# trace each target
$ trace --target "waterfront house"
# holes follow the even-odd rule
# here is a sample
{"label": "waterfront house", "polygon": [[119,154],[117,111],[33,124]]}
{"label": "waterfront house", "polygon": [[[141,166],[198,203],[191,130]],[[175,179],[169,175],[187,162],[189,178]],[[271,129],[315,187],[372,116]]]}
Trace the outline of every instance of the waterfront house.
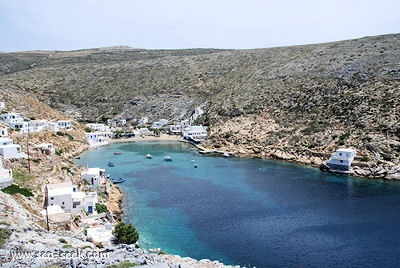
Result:
{"label": "waterfront house", "polygon": [[66,213],[78,213],[81,211],[85,211],[89,213],[96,213],[95,209],[95,205],[98,201],[96,192],[91,192],[87,193],[78,191],[77,186],[72,184],[70,181],[66,183],[48,184],[45,188],[45,202],[48,207],[59,206]]}
{"label": "waterfront house", "polygon": [[59,130],[64,130],[68,131],[72,130],[72,124],[70,120],[60,120],[57,122]]}
{"label": "waterfront house", "polygon": [[0,189],[4,188],[11,185],[13,182],[12,174],[12,170],[10,169],[5,169],[3,166],[2,160],[0,157]]}
{"label": "waterfront house", "polygon": [[21,149],[21,145],[17,144],[13,144],[13,140],[9,138],[1,137],[0,138],[0,155],[2,155],[4,159],[10,159],[17,158],[15,159],[24,158],[25,156]]}
{"label": "waterfront house", "polygon": [[188,126],[190,127],[186,127],[182,132],[182,135],[184,139],[189,140],[191,140],[197,143],[201,143],[205,141],[207,137],[207,128],[203,126]]}
{"label": "waterfront house", "polygon": [[35,146],[35,147],[43,153],[43,154],[50,155],[55,153],[55,149],[53,145],[54,144],[48,143],[42,143]]}
{"label": "waterfront house", "polygon": [[325,164],[329,169],[330,171],[335,172],[345,173],[349,173],[351,168],[351,164],[356,154],[356,151],[352,149],[348,149],[343,148],[339,149],[334,153],[330,156],[329,160],[325,162]]}
{"label": "waterfront house", "polygon": [[181,135],[183,130],[186,128],[190,127],[190,123],[189,120],[183,120],[179,123],[181,124],[171,125],[170,125],[169,129],[169,133],[175,135]]}
{"label": "waterfront house", "polygon": [[81,172],[81,178],[87,182],[91,185],[97,186],[101,186],[105,185],[106,181],[106,174],[105,169],[102,169],[97,167],[95,168],[89,168]]}
{"label": "waterfront house", "polygon": [[85,135],[90,147],[96,147],[104,145],[106,145],[109,143],[108,140],[109,132],[95,132],[91,133],[85,133]]}
{"label": "waterfront house", "polygon": [[126,119],[108,119],[107,121],[107,125],[112,127],[125,126],[127,122]]}

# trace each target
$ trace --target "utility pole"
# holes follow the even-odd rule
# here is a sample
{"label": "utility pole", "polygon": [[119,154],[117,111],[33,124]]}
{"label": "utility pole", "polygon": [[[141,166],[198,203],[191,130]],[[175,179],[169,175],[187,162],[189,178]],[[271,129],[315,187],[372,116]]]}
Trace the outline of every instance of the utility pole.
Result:
{"label": "utility pole", "polygon": [[27,142],[27,152],[28,168],[30,174],[31,172],[30,162],[29,149],[29,137],[30,139],[29,130],[30,130],[29,121],[28,123]]}

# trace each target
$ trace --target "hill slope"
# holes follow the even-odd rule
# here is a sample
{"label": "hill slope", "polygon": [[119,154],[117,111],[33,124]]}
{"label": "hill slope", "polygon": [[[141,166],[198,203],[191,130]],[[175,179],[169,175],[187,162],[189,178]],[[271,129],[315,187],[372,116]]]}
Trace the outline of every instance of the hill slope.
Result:
{"label": "hill slope", "polygon": [[[0,70],[4,71],[0,78],[0,85],[9,88],[16,88],[34,93],[40,100],[81,120],[97,121],[120,116],[131,119],[147,116],[154,120],[162,118],[178,120],[191,114],[194,108],[203,105],[206,115],[200,119],[211,127],[211,136],[208,146],[264,157],[274,157],[309,163],[317,164],[339,146],[350,146],[356,148],[363,161],[358,175],[388,177],[398,169],[400,150],[400,95],[400,34],[313,45],[251,50],[139,50],[123,48],[117,49],[86,50],[70,52],[33,52],[0,54]],[[376,152],[382,155],[380,163],[372,162]]]}

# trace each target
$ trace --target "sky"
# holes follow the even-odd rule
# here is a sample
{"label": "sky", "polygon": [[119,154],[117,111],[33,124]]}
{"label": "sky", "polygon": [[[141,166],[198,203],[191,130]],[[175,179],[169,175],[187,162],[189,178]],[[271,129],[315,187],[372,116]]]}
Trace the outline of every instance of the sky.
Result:
{"label": "sky", "polygon": [[6,52],[32,50],[72,50],[116,46],[124,46],[149,49],[221,48],[247,49],[329,42],[383,34],[400,33],[400,0],[290,0],[152,0],[0,0],[0,51]]}

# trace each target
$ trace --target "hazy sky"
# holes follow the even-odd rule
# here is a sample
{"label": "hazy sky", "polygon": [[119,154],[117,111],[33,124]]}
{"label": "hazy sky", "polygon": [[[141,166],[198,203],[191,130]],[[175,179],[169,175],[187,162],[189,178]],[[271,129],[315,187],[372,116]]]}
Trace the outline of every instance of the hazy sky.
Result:
{"label": "hazy sky", "polygon": [[43,50],[65,50],[124,45],[139,48],[230,48],[257,48],[326,42],[376,35],[400,32],[400,0],[290,0],[165,0],[0,0],[0,32],[1,36],[0,51]]}

